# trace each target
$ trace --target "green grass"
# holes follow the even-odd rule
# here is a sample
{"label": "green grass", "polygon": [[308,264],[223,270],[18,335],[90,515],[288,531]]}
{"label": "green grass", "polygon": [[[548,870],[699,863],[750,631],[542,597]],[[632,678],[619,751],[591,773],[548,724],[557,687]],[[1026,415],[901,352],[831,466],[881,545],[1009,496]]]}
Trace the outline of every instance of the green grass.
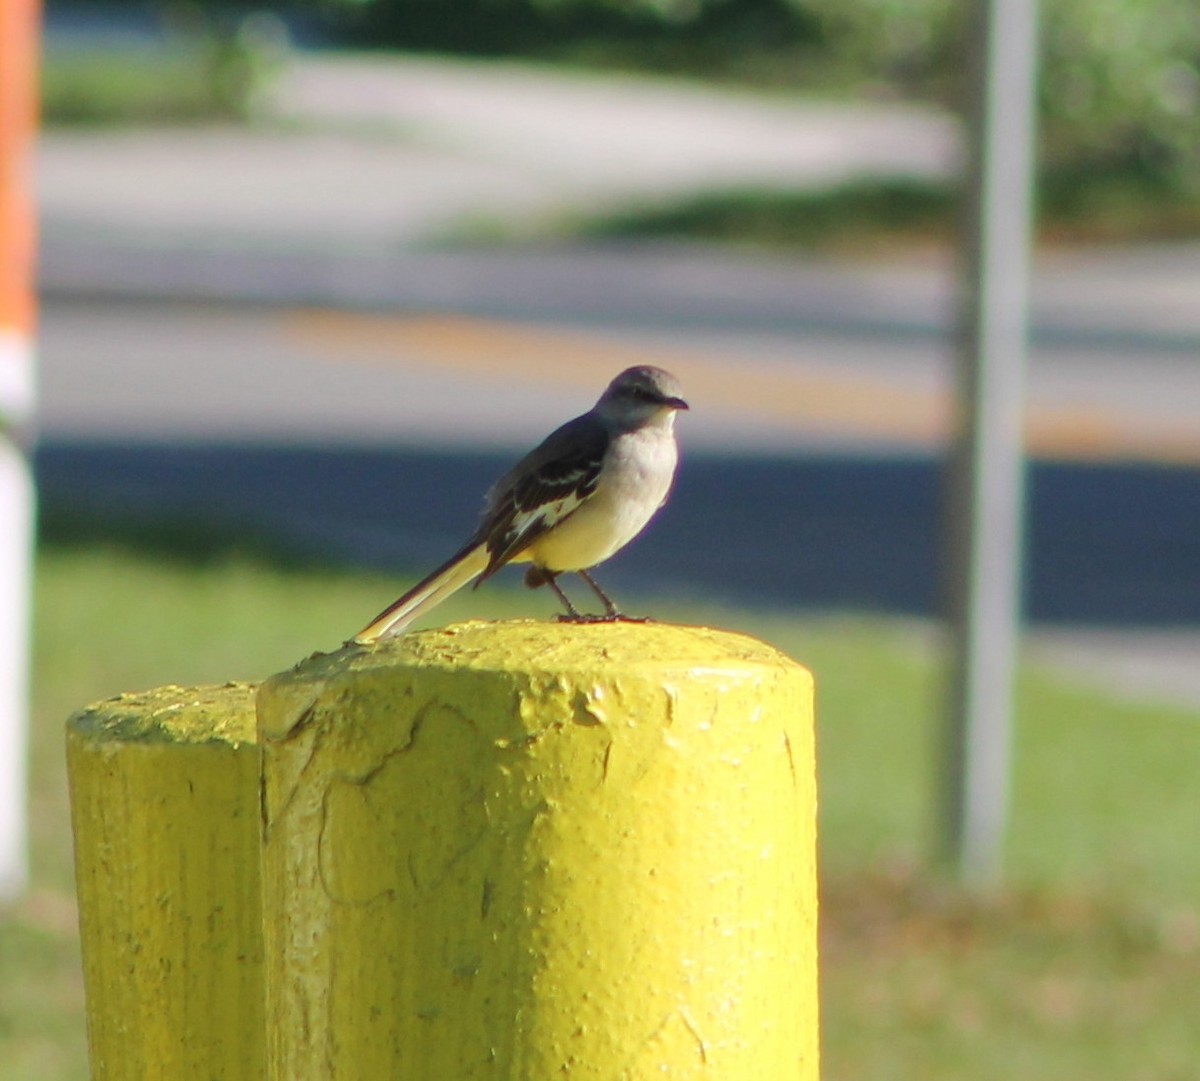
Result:
{"label": "green grass", "polygon": [[630,208],[565,226],[588,238],[684,238],[774,248],[806,248],[852,252],[929,243],[949,243],[953,237],[957,201],[944,184],[915,180],[863,180],[828,189],[805,191],[743,189],[705,193],[671,202]]}
{"label": "green grass", "polygon": [[257,73],[251,55],[234,45],[215,40],[159,49],[95,50],[47,54],[42,66],[41,91],[43,121],[49,126],[108,126],[126,124],[191,124],[244,119]]}
{"label": "green grass", "polygon": [[[945,183],[908,179],[866,178],[828,189],[801,191],[744,189],[706,193],[660,204],[637,206],[575,222],[557,223],[562,230],[593,238],[683,238],[778,249],[811,249],[856,255],[953,244],[959,227],[960,210],[957,192]],[[1077,244],[1172,240],[1200,236],[1200,188],[1174,187],[1146,178],[1116,174],[1047,178],[1038,193],[1038,238],[1044,244]]]}
{"label": "green grass", "polygon": [[[1200,1054],[1200,821],[1195,763],[1200,760],[1200,714],[1116,702],[1032,671],[1021,682],[1009,888],[989,898],[971,898],[920,868],[934,814],[931,798],[940,680],[933,636],[902,622],[863,618],[797,618],[673,603],[648,604],[660,617],[718,624],[770,640],[813,669],[818,678],[823,872],[823,1018],[826,1081],[1045,1079],[1191,1079]],[[41,555],[37,592],[35,710],[32,753],[33,891],[0,917],[0,1076],[6,1081],[82,1081],[86,1076],[82,993],[75,930],[62,738],[64,718],[89,700],[155,685],[264,677],[316,649],[331,649],[392,598],[399,583],[383,578],[281,568],[244,558],[175,560],[128,549],[49,547]],[[448,602],[442,617],[550,614],[550,597],[492,585]]]}

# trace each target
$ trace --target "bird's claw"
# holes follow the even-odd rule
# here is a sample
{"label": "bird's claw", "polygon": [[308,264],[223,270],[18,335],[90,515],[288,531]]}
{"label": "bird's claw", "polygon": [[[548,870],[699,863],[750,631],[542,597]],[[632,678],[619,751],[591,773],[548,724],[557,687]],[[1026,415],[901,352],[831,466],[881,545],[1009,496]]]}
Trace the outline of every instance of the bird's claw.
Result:
{"label": "bird's claw", "polygon": [[558,622],[573,624],[620,623],[632,623],[645,624],[653,621],[648,617],[631,617],[619,612],[592,614],[576,613],[570,614],[562,613],[557,616]]}

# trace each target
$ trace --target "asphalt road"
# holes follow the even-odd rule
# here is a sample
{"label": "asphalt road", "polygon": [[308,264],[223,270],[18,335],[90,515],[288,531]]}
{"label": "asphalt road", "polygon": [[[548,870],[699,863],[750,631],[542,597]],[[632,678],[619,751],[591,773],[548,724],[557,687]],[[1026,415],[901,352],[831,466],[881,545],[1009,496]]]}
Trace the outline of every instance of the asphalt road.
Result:
{"label": "asphalt road", "polygon": [[[436,565],[471,533],[484,490],[511,462],[511,456],[494,453],[215,443],[47,443],[39,449],[36,460],[45,514],[63,530],[73,522],[125,531],[182,532],[218,546],[268,544],[300,556],[413,571]],[[932,460],[829,455],[726,457],[694,453],[685,460],[673,499],[646,535],[601,572],[621,590],[751,603],[758,606],[868,610],[934,616],[938,600],[938,464]],[[1200,581],[1192,539],[1200,526],[1200,471],[1146,466],[1035,465],[1032,472],[1027,611],[1036,622],[1163,627],[1200,625]]]}

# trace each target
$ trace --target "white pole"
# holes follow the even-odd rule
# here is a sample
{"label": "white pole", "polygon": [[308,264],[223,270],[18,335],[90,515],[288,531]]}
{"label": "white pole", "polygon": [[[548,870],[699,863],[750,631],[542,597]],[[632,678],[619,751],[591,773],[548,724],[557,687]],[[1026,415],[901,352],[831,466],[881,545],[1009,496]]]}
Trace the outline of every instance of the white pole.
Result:
{"label": "white pole", "polygon": [[966,116],[971,145],[963,248],[965,289],[959,366],[957,422],[951,449],[948,506],[949,624],[953,641],[946,797],[943,806],[943,853],[966,879],[985,885],[999,877],[1008,807],[1013,675],[1018,634],[1024,482],[1023,415],[1028,316],[1031,182],[1034,134],[1036,0],[977,0],[971,46],[967,51],[974,101]]}
{"label": "white pole", "polygon": [[0,897],[11,898],[20,894],[27,884],[27,746],[34,506],[33,480],[25,450],[32,427],[34,404],[33,326],[34,322],[34,248],[33,161],[36,120],[36,67],[39,11],[35,0],[0,0]]}
{"label": "white pole", "polygon": [[[0,437],[0,587],[3,593],[0,602],[0,898],[12,898],[22,893],[27,881],[26,777],[28,714],[28,677],[30,653],[31,566],[34,511],[34,490],[27,457],[7,432]],[[0,339],[0,370],[8,369],[10,374],[21,367],[32,368],[32,362],[21,355],[29,352],[26,343]],[[0,409],[7,418],[17,412],[11,401],[2,401]]]}

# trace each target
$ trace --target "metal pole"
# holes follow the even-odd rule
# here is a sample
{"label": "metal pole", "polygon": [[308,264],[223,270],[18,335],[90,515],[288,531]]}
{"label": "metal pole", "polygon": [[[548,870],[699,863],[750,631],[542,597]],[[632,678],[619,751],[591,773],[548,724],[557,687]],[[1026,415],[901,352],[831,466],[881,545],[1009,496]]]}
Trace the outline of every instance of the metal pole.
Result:
{"label": "metal pole", "polygon": [[36,100],[35,84],[39,12],[36,0],[0,0],[0,898],[17,896],[27,882],[26,767],[30,609],[34,501],[32,480],[24,441],[31,428],[34,396],[33,336],[34,308],[33,261],[34,255],[33,164]]}
{"label": "metal pole", "polygon": [[1023,395],[1027,340],[1031,172],[1033,154],[1036,16],[1035,0],[977,0],[968,53],[972,99],[966,115],[969,139],[967,210],[963,235],[964,283],[956,417],[949,462],[947,547],[949,626],[953,639],[946,789],[942,817],[942,854],[965,878],[980,885],[995,880],[1000,873],[1008,801],[1013,677],[1019,616],[1023,486]]}

